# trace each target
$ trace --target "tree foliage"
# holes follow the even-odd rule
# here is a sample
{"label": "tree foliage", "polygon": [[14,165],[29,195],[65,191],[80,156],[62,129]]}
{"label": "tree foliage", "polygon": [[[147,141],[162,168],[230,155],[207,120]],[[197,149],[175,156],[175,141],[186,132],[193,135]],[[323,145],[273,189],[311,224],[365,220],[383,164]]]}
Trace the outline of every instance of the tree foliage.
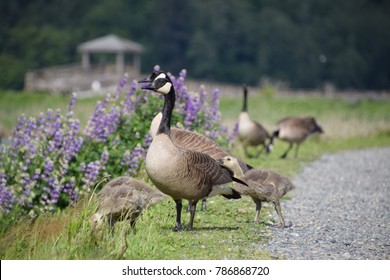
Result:
{"label": "tree foliage", "polygon": [[228,82],[257,84],[264,78],[284,82],[294,88],[311,88],[320,87],[325,83],[333,83],[337,88],[376,89],[389,89],[390,82],[390,2],[385,0],[355,0],[335,1],[319,0],[315,1],[303,0],[249,0],[237,1],[233,0],[187,1],[169,0],[165,1],[149,0],[99,0],[95,1],[79,0],[60,1],[44,0],[29,1],[23,0],[5,0],[0,3],[0,70],[0,88],[23,88],[23,77],[26,70],[36,68],[74,62],[80,60],[75,48],[80,43],[112,32],[141,43],[147,48],[143,58],[143,70],[147,71],[156,63],[175,73],[183,68],[191,69],[194,77]]}

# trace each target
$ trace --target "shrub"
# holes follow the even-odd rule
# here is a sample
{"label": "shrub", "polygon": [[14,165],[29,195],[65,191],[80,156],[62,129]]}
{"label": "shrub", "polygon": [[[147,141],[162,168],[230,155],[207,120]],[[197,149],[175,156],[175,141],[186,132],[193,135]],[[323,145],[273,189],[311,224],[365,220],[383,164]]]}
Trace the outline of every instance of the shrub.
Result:
{"label": "shrub", "polygon": [[[2,145],[0,151],[0,209],[3,214],[15,208],[21,209],[33,216],[46,211],[52,211],[66,207],[83,195],[99,188],[99,182],[105,177],[113,178],[125,174],[137,177],[145,157],[147,149],[152,139],[148,132],[151,120],[162,108],[162,97],[154,93],[145,93],[138,89],[136,80],[128,86],[128,77],[124,76],[113,95],[108,95],[102,100],[97,102],[95,109],[83,131],[80,128],[80,121],[74,117],[73,110],[76,103],[76,94],[71,95],[65,116],[59,111],[48,110],[37,118],[21,116],[13,132],[10,146]],[[177,78],[170,75],[177,93],[177,101],[172,120],[177,126],[201,133],[223,144],[227,142],[227,130],[222,126],[219,111],[219,93],[217,89],[212,92],[210,99],[204,87],[200,87],[199,92],[189,92],[185,86],[186,71],[182,70]]]}

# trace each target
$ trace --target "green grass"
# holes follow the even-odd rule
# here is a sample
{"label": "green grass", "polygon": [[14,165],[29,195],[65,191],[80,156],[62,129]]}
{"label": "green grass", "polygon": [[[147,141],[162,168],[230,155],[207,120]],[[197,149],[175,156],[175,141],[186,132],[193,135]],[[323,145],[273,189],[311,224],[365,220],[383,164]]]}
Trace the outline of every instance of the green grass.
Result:
{"label": "green grass", "polygon": [[[64,113],[70,97],[69,95],[51,95],[47,93],[37,92],[31,93],[7,91],[9,92],[0,92],[0,122],[9,134],[16,125],[19,116],[23,114],[30,117],[37,117],[42,112],[46,112],[48,108],[55,110],[59,109]],[[97,100],[101,99],[101,97],[93,97],[95,98],[81,99],[77,101],[77,105],[74,112],[76,117],[79,118],[81,125],[84,126],[87,122],[89,117],[93,111]]]}
{"label": "green grass", "polygon": [[[100,231],[92,232],[88,220],[97,207],[93,197],[84,199],[76,205],[61,212],[41,216],[34,220],[26,217],[12,223],[5,219],[0,218],[0,259],[267,259],[272,258],[268,253],[257,249],[255,244],[264,243],[270,238],[269,224],[277,220],[277,216],[271,205],[265,204],[261,213],[262,224],[253,224],[255,207],[251,199],[246,197],[240,200],[232,201],[217,197],[208,200],[208,209],[204,212],[198,211],[195,218],[194,231],[176,233],[171,230],[175,220],[175,203],[169,199],[147,210],[137,223],[136,232],[132,232],[129,223],[118,223],[112,234],[106,226]],[[314,115],[325,130],[325,134],[308,139],[301,147],[298,159],[292,159],[293,151],[286,160],[278,159],[288,145],[276,139],[274,150],[269,156],[262,155],[258,158],[245,158],[240,146],[237,142],[231,149],[231,153],[243,158],[252,166],[272,169],[291,178],[304,166],[325,153],[361,148],[390,146],[390,100],[379,101],[368,99],[353,102],[335,98],[303,97],[280,97],[274,94],[263,95],[259,92],[250,94],[249,112],[252,117],[262,123],[271,131],[274,127],[277,120],[288,115]],[[35,116],[50,107],[65,110],[68,97],[42,94],[0,93],[0,120],[6,127],[10,131],[21,113]],[[226,124],[231,127],[236,120],[241,108],[241,100],[233,97],[221,97],[221,113]],[[78,100],[75,114],[85,123],[93,109],[98,98]],[[183,223],[188,223],[189,213],[183,212]],[[286,199],[294,199],[290,194]],[[142,174],[141,178],[146,179],[146,175]]]}

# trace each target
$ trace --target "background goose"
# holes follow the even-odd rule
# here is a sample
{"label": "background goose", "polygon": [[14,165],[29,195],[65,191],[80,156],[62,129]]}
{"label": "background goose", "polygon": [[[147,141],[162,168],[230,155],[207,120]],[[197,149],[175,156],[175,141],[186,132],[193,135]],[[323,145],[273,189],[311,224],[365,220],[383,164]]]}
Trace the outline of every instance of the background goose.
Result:
{"label": "background goose", "polygon": [[107,221],[112,229],[117,221],[124,221],[126,220],[130,222],[132,228],[134,228],[137,219],[146,207],[153,205],[167,198],[165,194],[143,182],[127,176],[122,176],[112,180],[105,185],[98,193],[99,205],[98,211],[91,218],[91,223],[93,228],[101,224],[104,217],[107,217]]}
{"label": "background goose", "polygon": [[[202,135],[198,133],[182,129],[175,128],[171,128],[171,135],[170,133],[171,140],[176,146],[206,154],[213,158],[213,159],[217,160],[230,155],[230,154],[214,141],[209,138]],[[153,119],[150,128],[150,133],[153,138],[157,133],[158,128],[161,122],[162,116],[162,112],[159,112]],[[149,77],[139,81],[140,83],[151,82],[160,74],[164,72],[155,72],[157,71],[151,73]],[[244,173],[250,169],[252,169],[252,167],[244,162],[240,159],[237,159],[241,168]],[[206,209],[206,199],[202,200],[201,210]]]}
{"label": "background goose", "polygon": [[219,161],[221,165],[232,171],[235,177],[247,183],[247,187],[237,183],[234,183],[234,188],[242,194],[250,196],[256,204],[256,210],[255,223],[259,223],[259,215],[261,208],[263,202],[272,202],[279,217],[281,226],[285,228],[285,222],[282,215],[280,203],[280,198],[295,187],[289,179],[274,172],[269,170],[253,169],[244,174],[243,173],[236,159],[228,155]]}
{"label": "background goose", "polygon": [[164,73],[160,73],[153,81],[150,85],[144,86],[141,88],[155,91],[164,95],[164,102],[161,121],[146,156],[146,170],[151,180],[160,190],[173,198],[176,204],[176,209],[177,213],[175,230],[182,230],[181,219],[182,199],[188,199],[190,206],[190,221],[188,229],[192,231],[196,207],[198,200],[218,194],[221,194],[229,198],[241,198],[238,193],[224,184],[234,180],[233,176],[225,170],[213,159],[209,155],[181,147],[176,146],[171,138],[171,131],[170,127],[171,117],[175,102],[175,91],[172,83],[168,76]]}
{"label": "background goose", "polygon": [[294,158],[297,158],[299,149],[299,145],[307,138],[311,135],[317,133],[323,133],[322,128],[318,125],[313,117],[287,117],[278,121],[277,126],[277,130],[274,131],[271,137],[270,148],[272,148],[273,141],[275,137],[290,144],[287,150],[282,154],[281,158],[286,158],[288,153],[292,148],[295,142],[296,146]]}
{"label": "background goose", "polygon": [[[259,123],[251,119],[248,113],[247,103],[248,95],[248,91],[246,86],[244,86],[243,91],[243,105],[242,110],[239,116],[238,125],[238,137],[243,146],[246,156],[249,156],[248,147],[262,145],[266,150],[268,154],[269,151],[266,142],[270,137],[268,131]],[[256,156],[257,157],[260,155],[261,151],[260,149]]]}

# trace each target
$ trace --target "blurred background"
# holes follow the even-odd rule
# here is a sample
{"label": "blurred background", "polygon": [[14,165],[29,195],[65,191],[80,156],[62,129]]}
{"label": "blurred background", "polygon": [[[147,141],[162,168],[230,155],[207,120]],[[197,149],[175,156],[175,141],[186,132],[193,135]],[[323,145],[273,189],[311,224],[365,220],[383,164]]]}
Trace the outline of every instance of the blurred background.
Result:
{"label": "blurred background", "polygon": [[[162,69],[176,73],[184,68],[188,69],[192,78],[257,86],[265,82],[280,83],[292,89],[318,89],[329,87],[337,89],[388,90],[390,85],[390,1],[378,0],[311,1],[307,0],[223,0],[197,1],[167,0],[163,1],[151,0],[32,0],[1,0],[0,8],[0,89],[22,90],[25,86],[25,74],[29,70],[81,62],[81,53],[76,50],[81,43],[111,34],[136,42],[143,47],[141,69],[143,73],[149,72],[155,64],[160,64]],[[98,56],[91,56],[91,62],[99,64],[103,61],[115,61],[115,54],[102,59]]]}

